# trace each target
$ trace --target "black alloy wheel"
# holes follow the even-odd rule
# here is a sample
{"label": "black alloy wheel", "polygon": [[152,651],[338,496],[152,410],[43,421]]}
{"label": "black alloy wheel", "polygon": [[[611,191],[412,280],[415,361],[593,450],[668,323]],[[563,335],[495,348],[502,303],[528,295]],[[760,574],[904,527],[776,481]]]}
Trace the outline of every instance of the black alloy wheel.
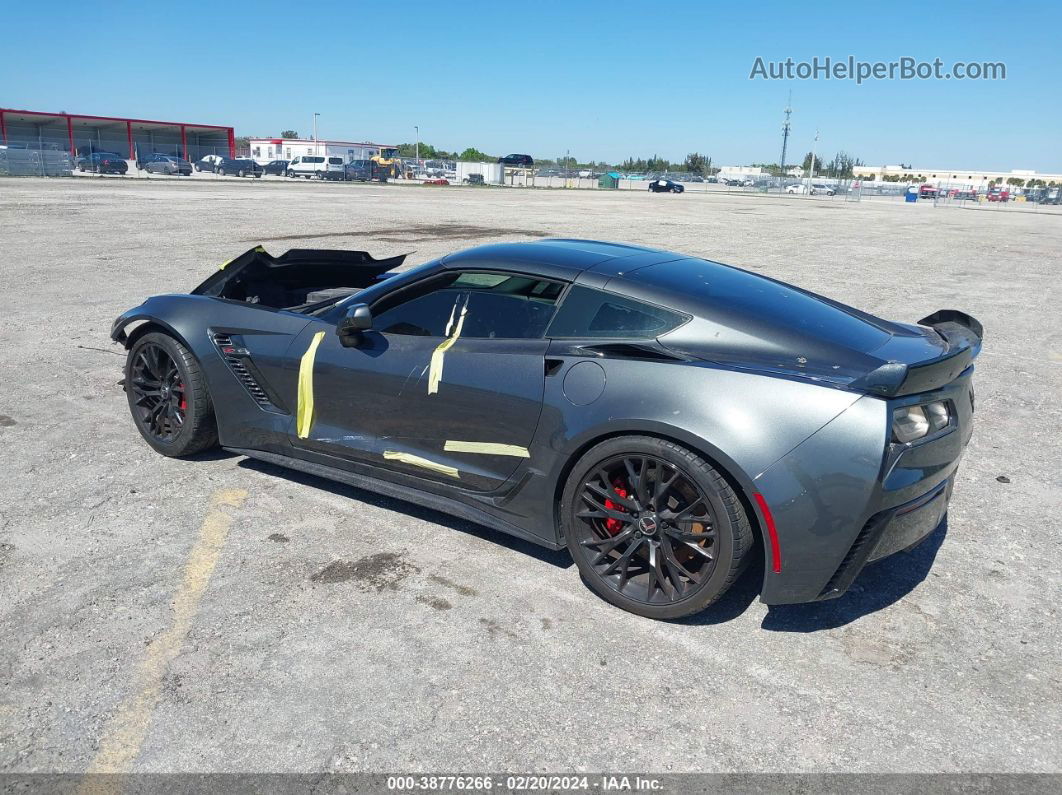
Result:
{"label": "black alloy wheel", "polygon": [[703,458],[673,443],[649,437],[627,437],[607,441],[589,451],[575,467],[565,491],[562,509],[568,546],[587,583],[605,599],[632,612],[656,618],[674,618],[699,612],[721,596],[746,566],[752,546],[752,531],[738,498],[727,482]]}
{"label": "black alloy wheel", "polygon": [[157,344],[148,344],[139,348],[130,368],[130,378],[128,386],[133,396],[132,404],[139,410],[139,424],[146,428],[159,442],[171,442],[178,436],[185,421],[187,406],[185,387],[179,369],[169,353]]}
{"label": "black alloy wheel", "polygon": [[125,386],[129,405],[136,427],[146,441],[157,451],[169,456],[189,455],[217,445],[216,422],[205,378],[192,354],[174,338],[162,333],[152,332],[145,335],[134,343],[127,356]]}

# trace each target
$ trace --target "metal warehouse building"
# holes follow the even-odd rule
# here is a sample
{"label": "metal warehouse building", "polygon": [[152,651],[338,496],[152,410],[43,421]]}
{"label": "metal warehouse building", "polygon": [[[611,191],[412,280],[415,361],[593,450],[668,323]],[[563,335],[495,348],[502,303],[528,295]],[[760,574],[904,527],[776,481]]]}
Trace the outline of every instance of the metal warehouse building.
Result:
{"label": "metal warehouse building", "polygon": [[235,155],[234,128],[223,126],[114,117],[55,113],[0,108],[0,138],[5,146],[68,150],[72,155],[94,151],[114,152],[132,159],[155,152],[171,154],[194,160],[211,153],[231,157]]}

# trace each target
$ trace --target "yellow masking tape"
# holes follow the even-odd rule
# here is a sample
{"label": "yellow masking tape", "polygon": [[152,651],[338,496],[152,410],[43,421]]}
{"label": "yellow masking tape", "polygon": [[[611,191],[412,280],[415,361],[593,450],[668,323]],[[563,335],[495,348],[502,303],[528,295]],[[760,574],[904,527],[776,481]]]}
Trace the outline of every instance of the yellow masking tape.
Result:
{"label": "yellow masking tape", "polygon": [[323,331],[315,334],[308,348],[301,358],[298,377],[297,398],[297,437],[302,438],[307,438],[313,421],[314,406],[313,383],[313,371],[316,352],[318,347],[325,335]]}
{"label": "yellow masking tape", "polygon": [[438,345],[431,355],[428,377],[428,394],[436,394],[442,376],[445,352],[457,341],[461,334],[467,310],[467,305],[462,308],[453,332],[453,336],[449,336],[456,309],[456,303],[446,328],[447,339]]}
{"label": "yellow masking tape", "polygon": [[393,451],[383,451],[383,457],[388,460],[394,460],[444,474],[451,477],[458,478],[461,476],[456,468],[426,459],[409,453]]}
{"label": "yellow masking tape", "polygon": [[524,458],[530,458],[528,449],[517,445],[483,442],[478,442],[447,440],[444,445],[444,450],[450,452],[458,452],[510,456]]}

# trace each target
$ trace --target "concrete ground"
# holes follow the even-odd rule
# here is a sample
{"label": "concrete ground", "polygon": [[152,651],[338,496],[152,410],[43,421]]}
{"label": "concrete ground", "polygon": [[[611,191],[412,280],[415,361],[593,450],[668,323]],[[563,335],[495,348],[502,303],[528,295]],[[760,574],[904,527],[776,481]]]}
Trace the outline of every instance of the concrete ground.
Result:
{"label": "concrete ground", "polygon": [[[998,771],[1062,772],[1059,651],[1062,337],[1059,324],[1062,217],[806,198],[413,187],[285,182],[24,179],[0,181],[0,770],[9,772],[110,770],[169,771]],[[106,336],[113,317],[151,294],[190,289],[224,261],[259,242],[275,253],[306,246],[363,248],[381,256],[413,251],[412,263],[480,242],[527,239],[540,233],[619,240],[667,247],[761,271],[890,318],[912,322],[939,307],[961,308],[983,321],[987,337],[977,372],[978,426],[958,479],[948,524],[916,550],[874,565],[837,602],[769,609],[758,602],[755,570],[707,613],[683,623],[657,623],[613,609],[584,588],[567,554],[549,552],[414,505],[221,454],[187,462],[156,456],[134,431],[120,386],[122,353]]]}

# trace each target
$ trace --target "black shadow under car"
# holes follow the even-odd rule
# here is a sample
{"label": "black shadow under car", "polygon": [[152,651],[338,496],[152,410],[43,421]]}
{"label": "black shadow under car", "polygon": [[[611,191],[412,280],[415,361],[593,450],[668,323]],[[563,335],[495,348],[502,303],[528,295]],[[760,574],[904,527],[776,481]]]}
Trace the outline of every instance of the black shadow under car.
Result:
{"label": "black shadow under car", "polygon": [[589,585],[614,605],[653,618],[674,618],[699,611],[723,595],[759,549],[765,561],[761,598],[767,604],[806,602],[840,596],[867,562],[915,545],[941,523],[973,425],[972,363],[981,346],[982,326],[963,312],[942,309],[913,324],[890,322],[776,280],[711,261],[659,250],[593,241],[546,240],[478,247],[393,275],[403,257],[377,261],[362,251],[296,250],[275,258],[259,247],[235,258],[187,295],[155,296],[116,319],[110,336],[128,349],[124,383],[135,425],[150,446],[168,456],[188,456],[218,445],[234,452],[438,508],[554,549],[568,548]]}

